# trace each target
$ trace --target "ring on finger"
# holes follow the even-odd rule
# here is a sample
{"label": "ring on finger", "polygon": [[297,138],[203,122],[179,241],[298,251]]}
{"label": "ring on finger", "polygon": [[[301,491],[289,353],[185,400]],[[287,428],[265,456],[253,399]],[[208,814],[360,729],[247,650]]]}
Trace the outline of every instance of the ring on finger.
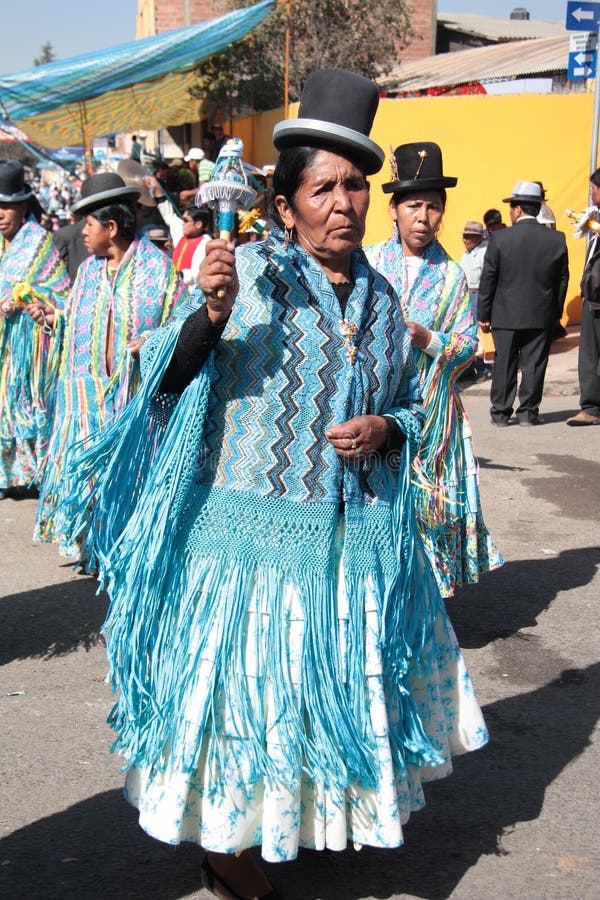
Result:
{"label": "ring on finger", "polygon": [[351,445],[351,449],[354,451],[356,451],[357,447],[357,442],[356,438],[352,438]]}

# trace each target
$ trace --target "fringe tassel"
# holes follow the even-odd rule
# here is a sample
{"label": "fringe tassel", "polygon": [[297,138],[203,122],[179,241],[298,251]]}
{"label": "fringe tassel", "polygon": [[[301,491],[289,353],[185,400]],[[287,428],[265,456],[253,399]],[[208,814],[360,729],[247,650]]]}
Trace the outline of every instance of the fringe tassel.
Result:
{"label": "fringe tassel", "polygon": [[425,398],[426,416],[419,452],[413,464],[413,476],[419,492],[417,496],[418,514],[428,528],[437,528],[440,523],[462,515],[462,503],[450,497],[445,492],[444,485],[456,480],[448,470],[448,460],[454,460],[459,471],[463,467],[462,445],[458,437],[458,418],[464,416],[462,403],[454,388],[456,379],[469,364],[473,354],[471,343],[458,334],[452,334],[449,342],[440,352],[430,367],[423,385],[423,394]]}
{"label": "fringe tassel", "polygon": [[406,416],[401,423],[407,436],[397,474],[388,469],[384,470],[389,481],[388,492],[392,498],[392,519],[393,541],[397,556],[397,573],[385,593],[382,613],[384,678],[390,722],[390,742],[396,765],[404,771],[408,762],[417,765],[438,764],[443,758],[426,733],[409,686],[409,676],[419,672],[419,667],[428,665],[425,657],[426,649],[434,639],[435,622],[441,603],[439,591],[423,547],[416,523],[414,494],[411,482],[411,463],[417,450],[419,438],[418,427],[411,416]]}

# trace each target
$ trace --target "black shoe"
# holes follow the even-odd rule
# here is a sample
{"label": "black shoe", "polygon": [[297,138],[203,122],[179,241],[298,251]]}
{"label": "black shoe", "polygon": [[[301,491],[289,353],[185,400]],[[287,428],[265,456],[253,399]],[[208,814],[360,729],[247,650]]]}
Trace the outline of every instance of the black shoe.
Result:
{"label": "black shoe", "polygon": [[509,422],[507,418],[491,418],[490,423],[496,427],[508,427]]}
{"label": "black shoe", "polygon": [[[201,864],[201,869],[205,885],[217,898],[233,898],[233,900],[246,900],[242,896],[235,891],[223,878],[215,872],[208,860],[208,854],[206,854]],[[277,890],[273,888],[269,892],[258,897],[258,900],[283,900],[282,896]]]}

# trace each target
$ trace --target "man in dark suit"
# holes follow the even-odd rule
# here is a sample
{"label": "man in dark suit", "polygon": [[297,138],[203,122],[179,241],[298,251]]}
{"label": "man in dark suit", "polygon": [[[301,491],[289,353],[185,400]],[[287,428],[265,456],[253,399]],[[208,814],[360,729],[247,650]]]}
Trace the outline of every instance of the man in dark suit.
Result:
{"label": "man in dark suit", "polygon": [[490,397],[492,424],[502,427],[507,426],[512,413],[517,384],[517,372],[520,367],[519,405],[515,413],[520,426],[539,424],[539,409],[554,324],[561,317],[568,284],[568,255],[564,233],[550,230],[536,221],[543,198],[539,183],[522,181],[517,183],[512,195],[503,201],[509,203],[512,227],[491,234],[480,281],[478,315],[483,332],[492,331],[496,350]]}

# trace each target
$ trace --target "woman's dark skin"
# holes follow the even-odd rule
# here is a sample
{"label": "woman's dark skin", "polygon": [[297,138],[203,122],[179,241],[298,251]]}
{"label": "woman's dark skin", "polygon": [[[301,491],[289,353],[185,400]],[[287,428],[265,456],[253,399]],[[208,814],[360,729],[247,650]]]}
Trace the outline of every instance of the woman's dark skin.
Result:
{"label": "woman's dark skin", "polygon": [[[391,218],[397,223],[398,232],[405,256],[421,256],[436,236],[440,226],[444,211],[444,203],[438,190],[420,190],[404,195],[397,201],[392,197],[389,207]],[[422,350],[427,347],[431,339],[431,332],[416,322],[406,321],[411,337],[411,346]]]}

